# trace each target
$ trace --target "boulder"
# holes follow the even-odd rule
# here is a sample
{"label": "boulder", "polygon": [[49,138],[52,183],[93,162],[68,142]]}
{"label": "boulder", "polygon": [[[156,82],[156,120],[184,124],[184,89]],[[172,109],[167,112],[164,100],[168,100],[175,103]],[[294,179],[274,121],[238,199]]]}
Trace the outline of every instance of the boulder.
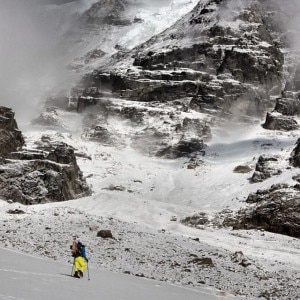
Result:
{"label": "boulder", "polygon": [[200,225],[207,225],[209,222],[209,218],[207,214],[202,212],[195,214],[192,216],[187,217],[181,220],[181,223],[192,227],[196,227]]}
{"label": "boulder", "polygon": [[240,166],[236,166],[233,171],[235,173],[248,173],[252,171],[252,168],[250,166],[246,165],[238,165]]}
{"label": "boulder", "polygon": [[26,205],[62,201],[69,200],[89,195],[91,192],[77,165],[69,164],[58,164],[49,160],[40,160],[36,160],[7,162],[6,164],[1,166],[0,179],[0,196],[4,199],[9,199]]}
{"label": "boulder", "polygon": [[300,103],[299,99],[291,98],[279,98],[278,100],[277,98],[276,104],[274,110],[279,113],[286,116],[295,116],[300,115]]}
{"label": "boulder", "polygon": [[190,264],[205,266],[214,267],[214,264],[211,258],[208,257],[198,258],[199,257],[195,258],[188,262]]}
{"label": "boulder", "polygon": [[255,169],[255,171],[252,176],[250,180],[252,183],[261,182],[271,177],[276,175],[280,175],[282,172],[280,168],[280,156],[276,155],[261,155],[258,160]]}
{"label": "boulder", "polygon": [[108,238],[113,238],[113,236],[111,230],[101,230],[97,233],[97,237],[100,237],[105,239]]}
{"label": "boulder", "polygon": [[163,157],[169,159],[175,159],[183,157],[188,157],[193,154],[198,153],[202,154],[204,153],[205,145],[203,141],[196,138],[193,138],[189,139],[182,139],[177,143],[174,145],[170,145],[157,152],[156,156],[159,157]]}
{"label": "boulder", "polygon": [[25,214],[25,211],[24,211],[20,209],[10,209],[6,212],[9,214]]}
{"label": "boulder", "polygon": [[[233,222],[231,218],[230,222],[234,229],[261,229],[272,232],[292,236],[298,238],[300,237],[300,192],[296,185],[295,187],[286,185],[276,185],[267,190],[257,192],[249,195],[247,202],[255,204],[239,210],[235,217],[235,222]],[[223,223],[226,224],[226,219]]]}
{"label": "boulder", "polygon": [[296,120],[289,116],[285,116],[277,113],[272,113],[268,112],[266,118],[265,122],[262,126],[266,129],[273,130],[290,131],[295,130],[299,128],[299,126]]}

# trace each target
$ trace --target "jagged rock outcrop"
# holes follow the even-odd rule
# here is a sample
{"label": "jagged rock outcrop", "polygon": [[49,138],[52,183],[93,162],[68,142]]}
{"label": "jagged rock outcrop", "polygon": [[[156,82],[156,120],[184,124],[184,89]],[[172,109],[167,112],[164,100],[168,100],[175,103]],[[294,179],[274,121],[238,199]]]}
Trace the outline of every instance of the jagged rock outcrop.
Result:
{"label": "jagged rock outcrop", "polygon": [[[282,42],[280,37],[284,29],[274,21],[274,11],[279,8],[265,1],[250,1],[243,6],[236,6],[232,3],[235,10],[234,15],[222,13],[227,9],[228,1],[199,1],[195,8],[166,30],[130,51],[118,52],[96,69],[85,75],[77,86],[72,89],[71,94],[72,103],[77,103],[77,111],[83,112],[91,106],[97,106],[100,113],[100,107],[109,97],[123,99],[119,108],[106,110],[105,122],[100,122],[99,133],[90,127],[91,136],[108,145],[109,135],[114,135],[109,124],[111,116],[130,120],[135,128],[130,137],[135,148],[143,148],[148,155],[156,155],[173,158],[183,156],[174,153],[201,153],[204,148],[201,144],[211,137],[210,128],[212,124],[212,118],[203,119],[188,116],[195,111],[218,117],[213,122],[222,122],[223,118],[244,118],[250,116],[262,116],[266,109],[274,107],[276,99],[282,90],[283,77],[284,55],[280,48]],[[126,4],[122,0],[112,1],[96,2],[81,19],[88,23],[106,22],[106,18],[110,15],[109,10],[114,9],[116,18],[111,19],[118,25],[119,20],[126,19]],[[292,120],[277,120],[267,123],[266,127],[271,127],[289,130],[297,127]],[[161,131],[162,119],[167,111],[170,117],[162,125],[166,128]],[[195,139],[202,141],[195,146]],[[130,105],[124,104],[130,99]],[[106,9],[101,11],[100,6]]]}
{"label": "jagged rock outcrop", "polygon": [[[277,37],[277,39],[285,50],[284,77],[283,75],[284,83],[280,97],[276,99],[276,104],[272,114],[268,113],[266,120],[265,127],[266,129],[275,130],[282,130],[287,131],[294,130],[299,128],[297,123],[293,117],[300,115],[299,94],[300,96],[300,75],[299,56],[299,52],[295,51],[295,41],[297,40],[293,35],[293,30],[288,27],[290,23],[289,19],[297,18],[296,15],[295,4],[292,0],[285,6],[280,5],[279,1],[272,1],[265,1],[269,6],[273,4],[277,5],[278,17],[275,22],[271,21],[274,25],[283,29],[283,34]],[[270,22],[271,18],[266,20]]]}
{"label": "jagged rock outcrop", "polygon": [[246,200],[247,206],[241,208],[236,212],[229,209],[225,209],[213,215],[209,215],[203,212],[199,212],[191,216],[186,217],[180,221],[185,225],[202,229],[202,228],[211,226],[216,228],[231,227],[235,230],[248,229],[258,229],[299,238],[300,234],[300,174],[292,178],[297,182],[293,185],[285,184],[276,184],[265,190],[257,190],[257,192],[249,194]]}
{"label": "jagged rock outcrop", "polygon": [[[222,219],[222,225],[227,226],[233,226],[234,229],[261,229],[281,234],[283,234],[299,238],[300,234],[300,176],[299,175],[292,177],[296,182],[293,186],[285,183],[273,185],[269,189],[263,190],[259,190],[255,193],[250,194],[246,200],[246,203],[250,204],[248,207],[240,209],[236,214],[232,213]],[[251,179],[252,182],[258,182],[275,175],[279,175],[281,172],[277,165],[280,165],[280,157],[272,155],[265,155],[260,157],[257,163],[255,171]],[[297,169],[300,165],[300,138],[298,140],[295,147],[291,154],[290,160],[290,164]]]}
{"label": "jagged rock outcrop", "polygon": [[299,126],[296,120],[289,116],[282,115],[278,113],[267,113],[266,119],[264,124],[261,126],[266,129],[273,130],[290,131],[295,130],[299,128]]}
{"label": "jagged rock outcrop", "polygon": [[296,116],[300,115],[300,102],[298,96],[296,97],[293,96],[295,95],[289,95],[292,97],[288,98],[287,97],[281,98],[279,98],[276,103],[275,108],[274,110],[279,113],[280,113],[285,116]]}
{"label": "jagged rock outcrop", "polygon": [[50,151],[50,152],[46,157],[46,159],[53,161],[59,164],[70,164],[75,166],[78,167],[77,165],[76,158],[74,153],[74,149],[70,146],[64,143],[59,143],[59,144],[55,146],[55,148]]}
{"label": "jagged rock outcrop", "polygon": [[203,153],[204,155],[205,145],[203,141],[196,138],[188,139],[183,139],[178,142],[178,143],[174,145],[170,145],[160,150],[156,153],[156,156],[170,159],[174,159],[182,157],[189,157],[191,154],[196,153]]}
{"label": "jagged rock outcrop", "polygon": [[0,156],[4,156],[4,157],[8,156],[8,154],[21,148],[24,144],[25,143],[21,132],[18,128],[14,113],[11,109],[6,107],[0,106]]}
{"label": "jagged rock outcrop", "polygon": [[[279,130],[288,131],[295,130],[299,128],[297,121],[292,117],[296,117],[300,115],[300,83],[300,66],[294,63],[289,63],[288,68],[292,70],[288,75],[288,79],[282,92],[280,97],[276,100],[275,107],[273,113],[267,113],[265,124],[263,126],[264,128],[272,130]],[[289,52],[289,56],[296,56],[292,58],[297,61],[300,59],[294,54]],[[290,57],[286,58],[290,61]]]}
{"label": "jagged rock outcrop", "polygon": [[3,157],[0,161],[0,197],[4,199],[19,202],[25,204],[33,204],[57,201],[69,200],[90,194],[90,190],[77,164],[73,148],[63,143],[57,144],[53,143],[45,137],[39,143],[40,149],[23,149],[24,141],[22,134],[18,129],[17,124],[14,118],[14,114],[11,109],[4,107],[0,107],[0,144],[1,148],[0,152]]}
{"label": "jagged rock outcrop", "polygon": [[71,147],[66,144],[60,144],[52,148],[49,154],[45,151],[41,152],[31,152],[29,151],[12,153],[12,159],[7,159],[4,164],[0,166],[0,197],[27,205],[68,200],[90,195],[90,190],[76,162],[74,151]]}
{"label": "jagged rock outcrop", "polygon": [[230,220],[225,220],[223,224],[227,226],[233,226],[234,229],[263,229],[272,232],[291,236],[299,238],[300,236],[300,194],[298,185],[293,186],[283,185],[275,185],[267,190],[260,190],[253,194],[250,194],[246,201],[253,204],[245,209],[241,209],[237,214],[234,219],[230,218]]}
{"label": "jagged rock outcrop", "polygon": [[259,157],[259,158],[256,165],[255,170],[250,180],[252,183],[261,182],[271,177],[276,175],[280,175],[282,172],[280,167],[280,163],[281,159],[279,155],[263,155]]}
{"label": "jagged rock outcrop", "polygon": [[[168,30],[159,36],[153,39],[138,49],[133,65],[142,68],[138,76],[150,80],[170,81],[159,86],[155,85],[143,94],[148,101],[155,98],[157,100],[179,98],[180,96],[177,90],[184,90],[186,94],[190,94],[197,98],[199,103],[214,104],[230,111],[230,105],[248,93],[253,93],[253,102],[261,101],[261,106],[264,98],[243,83],[253,83],[271,88],[273,93],[280,92],[283,59],[283,55],[275,44],[270,31],[264,21],[263,7],[255,3],[243,9],[233,22],[240,22],[244,24],[237,30],[224,26],[217,22],[213,24],[218,15],[222,1],[209,1],[205,6],[200,2],[191,13]],[[183,32],[188,36],[192,33],[202,35],[203,42],[196,44],[190,41],[182,46],[177,46],[181,40],[181,36],[176,34],[176,27],[179,23]],[[169,33],[173,42],[168,43],[163,52],[156,48],[156,43],[164,40]],[[227,75],[228,80],[222,80],[221,75]],[[207,29],[203,29],[202,23],[207,25]],[[226,104],[226,108],[224,98],[227,94]],[[233,84],[232,79],[237,81]],[[211,89],[215,92],[210,93]],[[205,99],[206,94],[209,98]]]}
{"label": "jagged rock outcrop", "polygon": [[[203,139],[196,134],[185,134],[182,130],[182,124],[173,125],[174,127],[181,128],[176,130],[172,133],[173,128],[169,129],[168,124],[166,124],[165,128],[147,127],[142,131],[137,133],[133,139],[131,146],[145,154],[152,156],[162,157],[168,159],[174,159],[182,157],[190,157],[196,155],[201,155],[205,153],[206,146]],[[205,126],[200,128],[205,128]]]}

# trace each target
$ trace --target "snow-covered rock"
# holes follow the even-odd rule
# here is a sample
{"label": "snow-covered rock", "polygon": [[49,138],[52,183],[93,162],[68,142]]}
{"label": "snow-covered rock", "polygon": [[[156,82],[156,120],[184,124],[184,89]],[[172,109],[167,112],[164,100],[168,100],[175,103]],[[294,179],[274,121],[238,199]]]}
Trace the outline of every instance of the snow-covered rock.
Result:
{"label": "snow-covered rock", "polygon": [[10,200],[26,204],[42,203],[56,201],[62,201],[85,196],[90,194],[90,189],[85,180],[77,164],[73,148],[64,143],[55,144],[45,137],[38,143],[40,147],[33,149],[26,149],[22,147],[25,144],[21,131],[19,130],[12,110],[2,106],[0,109],[0,127],[1,154],[5,157],[1,159],[0,166],[0,194],[3,199]]}
{"label": "snow-covered rock", "polygon": [[[119,112],[114,110],[114,115],[128,116],[135,124],[137,131],[143,132],[142,143],[149,144],[156,140],[152,132],[161,132],[159,115],[153,115],[153,107],[163,107],[164,111],[172,111],[171,120],[166,120],[164,132],[155,145],[155,151],[146,151],[148,155],[155,155],[173,147],[185,140],[191,141],[195,138],[205,141],[211,137],[210,128],[222,119],[235,118],[239,119],[262,116],[267,108],[275,107],[275,95],[279,97],[283,82],[284,55],[280,48],[279,36],[285,29],[275,25],[271,15],[278,7],[265,2],[253,1],[241,5],[235,4],[231,1],[201,1],[188,13],[168,28],[130,51],[115,54],[84,76],[79,84],[71,90],[72,101],[78,105],[80,113],[92,105],[100,114],[102,104],[108,97],[121,98],[122,102]],[[107,4],[97,2],[94,6],[94,11],[99,5],[103,5],[108,9],[119,7],[125,13],[127,5]],[[133,130],[127,136],[134,142],[140,139]],[[191,117],[195,112],[208,115],[206,119]],[[186,126],[188,119],[193,119],[200,125]],[[197,147],[190,151],[201,154],[201,148]],[[151,126],[144,126],[150,118],[154,119]],[[177,104],[181,99],[185,99],[183,106],[179,108]],[[201,131],[195,132],[196,126],[207,129]],[[293,126],[292,119],[289,128],[294,130],[298,126]],[[124,107],[130,100],[130,108]]]}
{"label": "snow-covered rock", "polygon": [[254,194],[250,194],[247,200],[248,203],[256,203],[248,208],[240,210],[236,218],[235,224],[230,224],[236,229],[251,229],[256,228],[300,238],[300,207],[299,188],[299,184],[295,184],[295,186],[281,185],[275,185],[268,190],[258,191]]}

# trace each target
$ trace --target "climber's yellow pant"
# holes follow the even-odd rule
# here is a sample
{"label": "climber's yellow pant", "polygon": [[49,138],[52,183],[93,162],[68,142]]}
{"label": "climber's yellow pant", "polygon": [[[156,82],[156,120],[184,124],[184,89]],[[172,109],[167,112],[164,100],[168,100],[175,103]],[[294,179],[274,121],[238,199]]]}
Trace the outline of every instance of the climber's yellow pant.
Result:
{"label": "climber's yellow pant", "polygon": [[83,272],[86,270],[86,264],[84,259],[82,258],[84,257],[78,256],[80,257],[76,257],[74,261],[74,272],[79,271],[79,270]]}

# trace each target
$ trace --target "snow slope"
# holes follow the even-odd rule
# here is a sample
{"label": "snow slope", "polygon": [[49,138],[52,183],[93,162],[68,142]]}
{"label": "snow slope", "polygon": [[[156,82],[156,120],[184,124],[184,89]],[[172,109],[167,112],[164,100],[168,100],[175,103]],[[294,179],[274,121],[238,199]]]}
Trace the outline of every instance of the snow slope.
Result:
{"label": "snow slope", "polygon": [[63,300],[74,299],[87,299],[91,300],[95,299],[112,300],[140,300],[155,299],[159,300],[176,299],[204,300],[217,299],[222,299],[203,289],[202,291],[189,288],[184,288],[162,283],[152,280],[133,278],[123,275],[102,270],[90,269],[90,281],[85,278],[81,279],[77,279],[70,277],[71,269],[71,265],[63,264],[40,258],[22,254],[14,251],[10,251],[0,248],[0,269],[1,273],[0,277],[1,283],[0,299],[5,300],[11,299],[36,300],[44,299],[46,300],[59,299]]}
{"label": "snow slope", "polygon": [[[288,160],[297,140],[297,131],[289,132],[273,132],[263,129],[259,122],[230,128],[214,129],[212,140],[207,143],[205,156],[199,158],[202,163],[195,169],[187,169],[188,159],[167,160],[150,157],[133,149],[130,144],[126,144],[126,137],[134,127],[113,119],[111,123],[119,136],[124,137],[124,144],[117,147],[104,145],[82,138],[81,126],[83,116],[70,112],[58,111],[62,127],[53,129],[44,127],[28,128],[24,127],[27,147],[35,148],[34,142],[44,135],[49,135],[53,141],[63,141],[73,146],[78,154],[85,154],[84,157],[79,157],[78,162],[94,191],[91,201],[100,201],[102,215],[106,211],[108,216],[114,207],[125,208],[126,203],[137,203],[148,203],[155,210],[167,210],[172,207],[167,215],[168,219],[174,214],[181,218],[190,213],[201,210],[211,214],[226,208],[236,210],[245,205],[244,201],[249,194],[260,189],[267,189],[274,183],[292,182],[292,177],[298,173],[297,169],[288,170]],[[258,183],[250,183],[249,180],[253,172],[243,174],[232,172],[237,165],[248,165],[254,171],[257,160],[261,154],[279,154],[280,158],[279,168],[283,170],[282,174]],[[127,218],[125,213],[119,214],[127,221],[132,221],[133,214]],[[134,220],[151,225],[153,220],[148,223],[146,218]],[[112,191],[113,186],[122,187],[122,191]],[[88,206],[89,200],[85,200],[83,205]],[[116,204],[122,202],[122,207]],[[151,121],[147,126],[151,127]]]}
{"label": "snow slope", "polygon": [[[141,155],[129,146],[117,148],[105,146],[83,139],[75,124],[79,124],[82,116],[71,112],[61,112],[64,126],[53,130],[42,127],[23,127],[28,148],[35,148],[34,141],[39,139],[42,135],[47,135],[54,141],[64,141],[74,146],[78,155],[78,163],[95,193],[90,197],[65,202],[26,207],[16,203],[10,204],[2,202],[0,218],[5,222],[0,232],[0,245],[52,258],[63,262],[70,261],[68,245],[73,234],[78,234],[89,247],[91,266],[138,276],[144,276],[182,285],[195,286],[209,285],[229,294],[256,298],[270,290],[280,289],[281,299],[296,298],[300,272],[299,255],[300,243],[297,239],[256,230],[244,231],[235,231],[211,227],[189,228],[180,223],[181,218],[200,212],[208,213],[209,218],[224,209],[236,210],[245,205],[244,198],[252,191],[267,188],[277,182],[291,182],[293,174],[297,174],[297,170],[284,170],[297,137],[297,132],[291,133],[270,132],[261,128],[259,124],[250,125],[243,128],[226,130],[227,134],[216,132],[212,141],[208,144],[207,153],[202,159],[202,164],[194,170],[187,169],[185,159],[167,161]],[[280,152],[283,173],[260,183],[251,184],[249,180],[250,174],[237,174],[233,172],[234,167],[241,164],[247,164],[253,167],[260,154]],[[102,241],[95,237],[99,229],[111,229],[116,241]],[[207,266],[203,267],[193,264],[191,257],[212,259],[214,267]],[[239,251],[252,266],[244,268],[233,258]],[[8,209],[22,208],[26,214],[18,216],[7,214]],[[118,126],[125,136],[126,126]]]}

